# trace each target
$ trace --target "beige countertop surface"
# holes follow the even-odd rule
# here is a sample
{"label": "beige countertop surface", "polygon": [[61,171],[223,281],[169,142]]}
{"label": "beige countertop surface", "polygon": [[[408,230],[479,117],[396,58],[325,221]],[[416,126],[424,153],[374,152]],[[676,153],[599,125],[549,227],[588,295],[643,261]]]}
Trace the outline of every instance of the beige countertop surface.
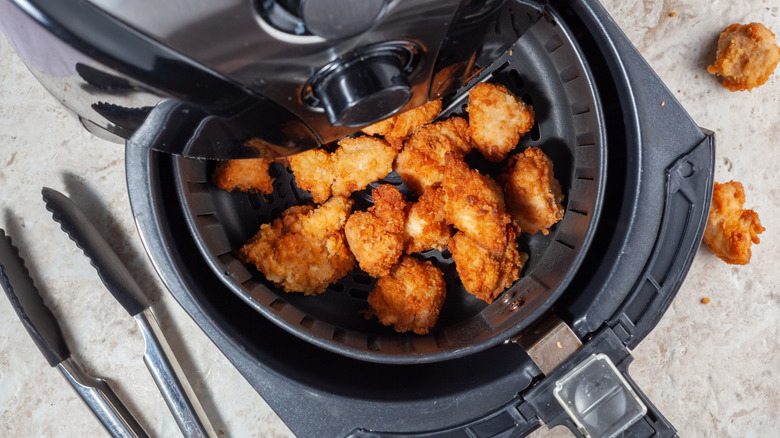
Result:
{"label": "beige countertop surface", "polygon": [[[739,180],[744,184],[748,207],[758,212],[765,230],[748,266],[730,266],[701,247],[675,300],[658,325],[634,351],[631,375],[683,437],[780,437],[780,253],[778,246],[780,183],[780,71],[753,92],[729,92],[704,70],[714,57],[716,39],[721,29],[732,23],[760,22],[780,33],[780,0],[721,1],[697,0],[607,0],[602,3],[696,122],[717,134],[715,181]],[[142,361],[143,341],[135,323],[107,292],[87,259],[52,220],[41,199],[40,190],[45,185],[67,193],[88,210],[147,292],[164,330],[219,434],[227,436],[291,437],[292,433],[174,300],[157,277],[136,230],[126,190],[123,147],[91,136],[32,76],[3,37],[0,48],[0,226],[13,236],[53,314],[57,315],[75,357],[90,374],[106,378],[154,436],[179,436],[179,432]],[[0,299],[0,429],[6,437],[76,437],[104,435],[103,429],[58,372],[50,367],[30,339],[6,298]],[[569,431],[543,428],[532,436],[570,436]]]}

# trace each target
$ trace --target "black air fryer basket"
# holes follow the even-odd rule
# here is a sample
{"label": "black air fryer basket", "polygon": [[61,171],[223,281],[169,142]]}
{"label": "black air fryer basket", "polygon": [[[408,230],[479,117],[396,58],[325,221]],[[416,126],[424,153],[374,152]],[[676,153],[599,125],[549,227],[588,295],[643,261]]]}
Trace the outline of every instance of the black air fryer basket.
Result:
{"label": "black air fryer basket", "polygon": [[[376,282],[360,269],[330,286],[326,292],[315,297],[286,293],[264,279],[262,274],[240,262],[232,253],[256,233],[261,223],[271,223],[288,207],[312,202],[308,193],[297,188],[291,171],[280,163],[275,163],[272,172],[276,178],[273,194],[265,196],[221,191],[210,182],[214,163],[184,159],[175,161],[176,179],[189,228],[205,260],[231,290],[259,312],[285,329],[321,347],[355,358],[390,363],[416,363],[450,359],[496,345],[517,333],[549,309],[573,277],[595,232],[605,180],[604,118],[595,89],[595,81],[583,61],[583,56],[568,30],[561,24],[541,19],[510,50],[485,69],[479,78],[501,83],[534,107],[538,122],[517,148],[538,146],[551,158],[566,198],[566,214],[549,235],[522,235],[519,247],[530,255],[521,279],[488,306],[463,290],[450,254],[434,250],[419,255],[442,269],[447,285],[447,298],[436,326],[429,335],[400,334],[362,316],[367,306],[366,299]],[[411,193],[395,172],[352,197],[357,200],[355,209],[364,209],[371,204],[371,188],[379,184],[394,184],[409,198]],[[215,119],[203,127],[198,134],[201,141],[224,141],[226,123]],[[454,115],[465,117],[466,92],[457,99],[445,99],[442,119]],[[504,165],[487,162],[476,152],[467,157],[472,166],[496,177]],[[241,143],[241,137],[226,140]]]}
{"label": "black air fryer basket", "polygon": [[[179,302],[298,436],[416,436],[457,437],[522,436],[544,423],[549,427],[563,423],[577,435],[600,430],[624,430],[625,436],[673,436],[674,430],[629,378],[627,368],[632,358],[628,352],[655,326],[679,288],[702,238],[713,182],[714,138],[697,127],[597,2],[582,0],[547,4],[516,2],[534,22],[511,50],[484,69],[478,80],[502,83],[535,107],[537,123],[517,149],[538,146],[552,159],[565,196],[566,216],[546,235],[520,236],[520,248],[531,256],[518,281],[489,306],[463,292],[448,252],[430,251],[419,256],[444,270],[449,294],[436,327],[426,336],[399,334],[359,315],[375,280],[359,270],[314,297],[283,293],[265,280],[259,272],[239,262],[231,252],[288,207],[308,201],[308,194],[296,188],[292,174],[281,164],[271,168],[277,179],[273,196],[221,192],[209,182],[214,163],[149,152],[149,142],[167,141],[164,121],[151,117],[127,145],[127,171],[131,200],[141,234],[160,275]],[[548,327],[567,327],[582,346],[551,369],[542,364],[535,350]],[[191,133],[188,141],[243,141],[232,121],[212,117]],[[466,159],[483,173],[496,174],[500,169],[473,154]],[[462,99],[445,98],[445,115],[464,115]],[[354,195],[357,209],[370,205],[370,188]],[[608,396],[597,403],[579,402],[606,388]],[[398,175],[392,174],[383,181],[407,190]],[[593,369],[607,377],[592,377]]]}

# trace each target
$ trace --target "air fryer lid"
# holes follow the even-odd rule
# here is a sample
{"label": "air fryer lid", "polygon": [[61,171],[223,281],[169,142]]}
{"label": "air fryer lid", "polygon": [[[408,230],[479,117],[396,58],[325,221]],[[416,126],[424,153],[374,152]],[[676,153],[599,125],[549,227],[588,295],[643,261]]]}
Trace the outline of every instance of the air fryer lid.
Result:
{"label": "air fryer lid", "polygon": [[[177,186],[189,228],[204,258],[228,288],[259,313],[290,332],[319,346],[354,358],[389,363],[414,363],[436,361],[466,355],[497,344],[526,327],[549,308],[570,282],[586,251],[599,216],[605,171],[604,122],[594,80],[577,43],[568,28],[553,14],[537,21],[510,50],[485,69],[478,79],[501,83],[534,107],[537,122],[531,132],[522,138],[518,150],[533,146],[540,147],[552,160],[565,197],[566,214],[547,236],[522,234],[519,240],[519,249],[531,255],[520,279],[489,305],[466,293],[458,279],[454,264],[448,252],[430,251],[419,255],[420,259],[429,260],[444,272],[448,288],[446,300],[437,323],[429,335],[399,334],[361,315],[375,280],[359,269],[328,287],[327,291],[315,297],[284,293],[253,268],[244,265],[231,253],[257,232],[259,224],[271,222],[287,207],[311,201],[309,195],[296,187],[292,173],[280,164],[272,165],[275,192],[268,196],[220,191],[209,182],[212,166],[208,162],[178,158],[175,163]],[[370,206],[370,189],[380,183],[395,184],[405,195],[409,192],[398,175],[392,172],[387,178],[354,195],[357,210]],[[225,133],[235,131],[224,126],[228,121],[204,126],[194,134],[199,141],[224,141]],[[443,117],[454,115],[467,117],[464,110],[467,94],[465,88],[456,96],[445,100]],[[472,166],[495,177],[502,168],[473,153],[467,159]],[[230,138],[237,143],[245,138]]]}

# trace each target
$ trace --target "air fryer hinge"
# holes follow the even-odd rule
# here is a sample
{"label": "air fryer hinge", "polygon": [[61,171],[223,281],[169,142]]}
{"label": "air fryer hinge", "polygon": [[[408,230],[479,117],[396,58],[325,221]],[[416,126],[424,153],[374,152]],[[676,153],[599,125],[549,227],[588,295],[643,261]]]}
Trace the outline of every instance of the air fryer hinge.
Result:
{"label": "air fryer hinge", "polygon": [[524,349],[539,368],[546,376],[582,346],[582,342],[565,322],[555,315],[551,314],[544,317],[517,336],[510,340]]}

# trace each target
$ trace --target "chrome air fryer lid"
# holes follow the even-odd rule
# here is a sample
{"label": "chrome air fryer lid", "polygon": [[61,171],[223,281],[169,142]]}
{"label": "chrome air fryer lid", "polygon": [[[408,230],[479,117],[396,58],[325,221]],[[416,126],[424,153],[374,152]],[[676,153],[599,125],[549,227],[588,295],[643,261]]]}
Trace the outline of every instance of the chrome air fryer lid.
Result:
{"label": "chrome air fryer lid", "polygon": [[[603,135],[593,139],[604,142],[605,180],[591,242],[564,289],[552,298],[543,314],[533,316],[524,329],[493,345],[423,363],[365,360],[341,347],[326,346],[284,327],[261,312],[229,285],[232,280],[212,258],[204,229],[192,226],[200,214],[195,207],[215,200],[208,185],[208,164],[195,165],[178,157],[152,152],[136,138],[128,143],[126,165],[132,207],[149,255],[172,294],[297,436],[427,436],[524,436],[544,422],[548,427],[564,424],[577,436],[605,432],[597,426],[613,422],[631,436],[673,436],[675,431],[631,380],[627,370],[632,358],[629,351],[655,326],[677,292],[701,240],[711,195],[714,163],[714,139],[697,127],[596,1],[557,2],[544,8],[544,25],[573,37],[581,57],[579,66],[590,75],[603,122]],[[582,344],[549,367],[539,355],[545,351],[544,335],[562,327],[563,348],[572,337]],[[554,60],[560,40],[546,39],[530,55]],[[596,387],[608,390],[616,404],[594,402],[581,394],[593,394]],[[515,90],[531,90],[536,78],[517,66],[523,84]],[[536,106],[555,94],[528,92]],[[550,112],[539,121],[539,140],[543,141]],[[569,187],[566,200],[573,203],[578,198]],[[271,201],[245,197],[248,204]],[[557,72],[563,83],[573,76]],[[193,182],[182,178],[199,174]],[[567,173],[576,176],[574,164]],[[209,201],[193,200],[197,195]],[[213,226],[225,230],[221,222]]]}

